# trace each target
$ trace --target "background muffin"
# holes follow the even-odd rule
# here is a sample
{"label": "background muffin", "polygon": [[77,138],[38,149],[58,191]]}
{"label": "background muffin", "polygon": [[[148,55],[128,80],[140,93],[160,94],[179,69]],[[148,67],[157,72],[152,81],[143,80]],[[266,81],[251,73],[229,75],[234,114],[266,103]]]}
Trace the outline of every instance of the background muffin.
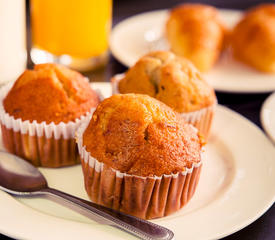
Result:
{"label": "background muffin", "polygon": [[[203,144],[197,130],[186,122],[174,111],[162,103],[146,95],[132,94],[115,95],[101,103],[94,113],[88,127],[81,130],[78,139],[82,139],[80,145],[86,190],[92,201],[144,218],[153,218],[167,215],[177,210],[186,203],[187,199],[181,199],[184,188],[184,184],[177,185],[177,195],[168,195],[174,191],[172,181],[182,181],[182,176],[186,177],[187,170],[197,165],[195,173],[191,170],[190,177],[194,173],[191,190],[186,192],[189,199],[193,193],[198,180],[199,167],[201,162],[201,149]],[[103,165],[99,167],[84,159],[87,154],[82,153],[83,148],[91,156],[90,161],[97,161]],[[154,205],[153,199],[159,203],[167,200],[166,206],[156,211],[158,204]],[[116,184],[120,184],[120,194],[116,190]],[[152,182],[157,182],[158,186],[154,188]],[[94,184],[100,181],[100,186]],[[165,181],[169,178],[170,184]],[[150,201],[153,205],[149,206]],[[177,175],[172,177],[173,173]]]}
{"label": "background muffin", "polygon": [[74,139],[74,132],[79,125],[97,105],[99,101],[97,94],[91,89],[88,82],[82,75],[63,66],[52,64],[42,64],[34,66],[34,70],[26,70],[17,80],[12,87],[6,86],[1,89],[1,123],[4,147],[9,151],[16,154],[28,160],[36,166],[53,167],[60,167],[75,164],[79,161],[76,146]]}
{"label": "background muffin", "polygon": [[213,108],[216,103],[216,97],[213,88],[203,79],[201,75],[191,63],[187,60],[167,51],[159,51],[150,53],[141,58],[135,65],[126,72],[125,76],[122,76],[121,79],[114,78],[112,83],[117,84],[117,89],[119,93],[139,93],[146,94],[163,102],[182,115],[189,122],[193,124],[207,137],[210,129],[212,116],[213,116]]}
{"label": "background muffin", "polygon": [[166,35],[171,47],[171,50],[179,56],[183,56],[191,60],[196,67],[201,71],[208,71],[218,59],[223,47],[226,30],[219,17],[217,9],[209,5],[197,4],[183,4],[171,10],[166,26]]}
{"label": "background muffin", "polygon": [[235,27],[232,33],[231,39],[231,43],[233,52],[235,58],[261,71],[268,72],[275,72],[275,4],[263,4],[248,11],[241,20]]}

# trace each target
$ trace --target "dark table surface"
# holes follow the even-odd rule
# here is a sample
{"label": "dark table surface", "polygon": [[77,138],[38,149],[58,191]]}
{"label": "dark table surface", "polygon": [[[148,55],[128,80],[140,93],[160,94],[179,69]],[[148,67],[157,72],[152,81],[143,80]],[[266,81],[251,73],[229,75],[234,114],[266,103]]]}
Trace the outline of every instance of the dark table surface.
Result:
{"label": "dark table surface", "polygon": [[[233,94],[217,92],[219,104],[222,104],[239,113],[254,123],[261,128],[259,117],[260,109],[264,101],[270,94]],[[113,17],[113,25],[128,17],[141,12],[169,8],[186,1],[172,0],[114,0]],[[257,220],[245,228],[229,236],[224,238],[224,240],[233,240],[237,239],[248,240],[275,240],[275,205],[273,205],[266,213]],[[106,67],[95,72],[85,73],[92,81],[109,81],[110,77],[115,74],[123,72],[127,69],[111,56],[109,62]],[[202,0],[201,3],[211,4],[217,7],[235,9],[245,9],[260,3],[263,1],[255,0]],[[0,239],[11,239],[7,237],[0,234]],[[274,0],[264,1],[267,2],[274,2]],[[190,2],[197,2],[195,1],[188,1]],[[31,65],[30,61],[28,65]]]}

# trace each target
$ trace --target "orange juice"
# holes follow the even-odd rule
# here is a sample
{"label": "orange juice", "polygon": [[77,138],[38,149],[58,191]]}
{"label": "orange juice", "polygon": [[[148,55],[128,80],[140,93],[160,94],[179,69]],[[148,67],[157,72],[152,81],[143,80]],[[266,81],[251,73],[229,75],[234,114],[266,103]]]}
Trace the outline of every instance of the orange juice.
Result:
{"label": "orange juice", "polygon": [[106,52],[108,48],[108,36],[111,26],[112,0],[32,0],[31,5],[32,42],[34,47],[48,52],[56,56],[64,55],[65,54],[75,58],[89,58],[98,56]]}

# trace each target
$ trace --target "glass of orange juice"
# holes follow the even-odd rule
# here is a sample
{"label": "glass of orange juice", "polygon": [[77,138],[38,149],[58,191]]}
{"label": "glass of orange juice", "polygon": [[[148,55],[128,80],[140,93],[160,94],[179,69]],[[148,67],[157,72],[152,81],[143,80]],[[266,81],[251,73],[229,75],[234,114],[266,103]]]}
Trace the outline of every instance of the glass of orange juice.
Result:
{"label": "glass of orange juice", "polygon": [[81,71],[91,70],[105,64],[108,58],[108,38],[111,27],[112,9],[112,0],[31,0],[31,15],[32,37],[32,42],[31,57],[34,63],[54,62],[63,64]]}

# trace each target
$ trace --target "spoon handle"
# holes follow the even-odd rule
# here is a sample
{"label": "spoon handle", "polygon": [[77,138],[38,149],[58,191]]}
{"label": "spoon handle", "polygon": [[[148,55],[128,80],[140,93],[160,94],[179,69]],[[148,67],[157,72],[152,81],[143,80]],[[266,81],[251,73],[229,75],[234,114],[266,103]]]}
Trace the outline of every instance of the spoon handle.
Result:
{"label": "spoon handle", "polygon": [[173,232],[168,229],[158,225],[142,219],[132,216],[126,214],[109,208],[105,207],[99,205],[76,197],[52,188],[45,188],[38,192],[46,194],[65,200],[68,204],[69,203],[81,208],[83,214],[91,213],[87,215],[92,215],[92,219],[116,227],[125,231],[132,234],[141,239],[152,240],[170,240],[174,238]]}

